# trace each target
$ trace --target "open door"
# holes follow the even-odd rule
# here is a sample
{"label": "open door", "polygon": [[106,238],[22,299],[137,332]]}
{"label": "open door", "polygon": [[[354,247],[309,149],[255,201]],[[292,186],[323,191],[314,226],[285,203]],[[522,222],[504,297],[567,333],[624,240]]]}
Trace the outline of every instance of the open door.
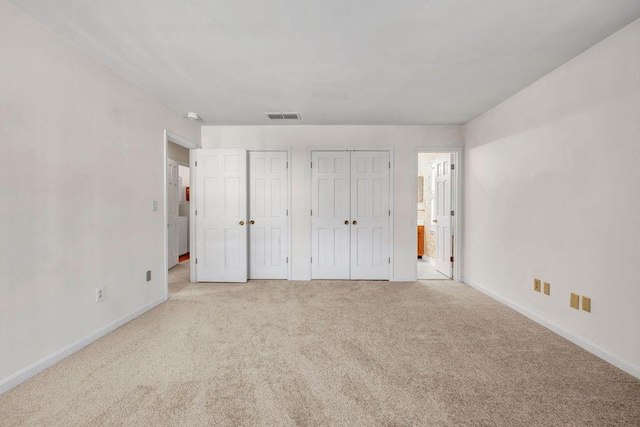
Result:
{"label": "open door", "polygon": [[195,261],[197,282],[246,282],[248,277],[247,252],[247,158],[245,149],[197,149],[195,153],[195,167],[194,171],[196,196],[195,216],[196,252]]}
{"label": "open door", "polygon": [[433,162],[435,174],[435,213],[432,220],[435,224],[436,234],[436,269],[441,273],[450,278],[452,277],[452,255],[451,212],[452,208],[451,187],[451,154],[447,154],[440,157]]}

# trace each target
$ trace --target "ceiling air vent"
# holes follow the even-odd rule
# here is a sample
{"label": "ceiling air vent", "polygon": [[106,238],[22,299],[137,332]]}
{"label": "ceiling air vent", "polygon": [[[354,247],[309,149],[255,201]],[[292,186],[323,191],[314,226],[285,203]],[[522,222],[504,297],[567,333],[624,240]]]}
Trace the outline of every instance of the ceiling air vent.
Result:
{"label": "ceiling air vent", "polygon": [[300,113],[286,113],[276,112],[272,112],[270,113],[266,113],[267,117],[271,120],[300,120],[301,118],[299,114]]}

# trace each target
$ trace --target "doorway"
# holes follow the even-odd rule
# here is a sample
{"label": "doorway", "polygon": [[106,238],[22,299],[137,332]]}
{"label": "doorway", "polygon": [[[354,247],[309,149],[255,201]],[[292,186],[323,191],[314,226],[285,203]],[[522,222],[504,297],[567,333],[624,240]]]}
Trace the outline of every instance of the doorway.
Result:
{"label": "doorway", "polygon": [[455,153],[447,152],[418,152],[417,157],[417,203],[416,207],[417,215],[417,280],[448,280],[453,278],[455,225],[453,220],[455,208]]}
{"label": "doorway", "polygon": [[167,145],[166,175],[167,213],[168,250],[167,267],[170,269],[178,265],[179,262],[184,262],[189,252],[188,245],[189,211],[189,203],[187,199],[187,190],[190,180],[189,157],[189,150],[186,148],[169,141]]}
{"label": "doorway", "polygon": [[[197,148],[195,143],[177,134],[165,129],[164,136],[164,214],[164,251],[166,264],[164,269],[165,285],[165,298],[169,297],[169,269],[173,268],[172,272],[176,275],[179,268],[184,275],[190,275],[188,271],[192,268],[183,255],[190,253],[189,246],[191,241],[189,226],[191,215],[185,189],[189,187],[190,177],[190,150]],[[186,243],[187,251],[183,250]]]}

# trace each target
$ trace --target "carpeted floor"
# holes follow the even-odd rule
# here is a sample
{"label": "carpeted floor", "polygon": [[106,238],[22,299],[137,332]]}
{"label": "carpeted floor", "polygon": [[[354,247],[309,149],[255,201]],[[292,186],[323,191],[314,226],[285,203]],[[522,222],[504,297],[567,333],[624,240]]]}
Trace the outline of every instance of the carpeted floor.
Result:
{"label": "carpeted floor", "polygon": [[74,425],[422,425],[593,425],[640,425],[640,381],[630,376],[469,287],[450,281],[417,283],[253,281],[247,284],[186,284],[184,263],[173,273],[170,300],[0,397],[0,424],[4,426],[25,425],[67,426]]}

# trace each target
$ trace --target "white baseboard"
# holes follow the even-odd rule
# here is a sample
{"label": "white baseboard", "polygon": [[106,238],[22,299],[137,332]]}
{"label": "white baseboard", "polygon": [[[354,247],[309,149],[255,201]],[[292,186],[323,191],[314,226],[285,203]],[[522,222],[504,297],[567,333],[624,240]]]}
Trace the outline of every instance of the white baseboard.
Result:
{"label": "white baseboard", "polygon": [[68,346],[61,349],[6,378],[0,380],[0,394],[2,394],[46,369],[104,336],[137,317],[152,309],[167,300],[166,296],[142,308],[111,323],[105,327],[91,333]]}
{"label": "white baseboard", "polygon": [[640,367],[633,364],[613,355],[599,346],[589,341],[575,335],[548,321],[540,317],[527,309],[500,295],[486,288],[463,277],[462,282],[474,288],[488,296],[506,305],[539,324],[602,359],[633,376],[640,379]]}

